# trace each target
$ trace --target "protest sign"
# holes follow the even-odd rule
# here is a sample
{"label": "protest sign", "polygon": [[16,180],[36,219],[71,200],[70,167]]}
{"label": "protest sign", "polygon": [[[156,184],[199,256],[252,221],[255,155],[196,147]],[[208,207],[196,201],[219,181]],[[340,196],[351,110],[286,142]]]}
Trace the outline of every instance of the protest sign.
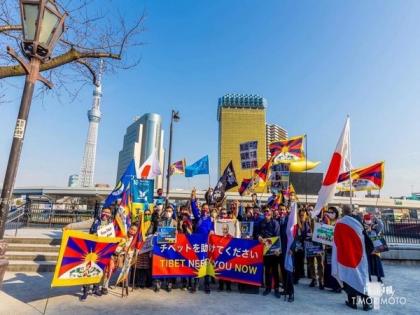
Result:
{"label": "protest sign", "polygon": [[375,253],[379,253],[389,251],[385,238],[383,236],[373,235],[369,235],[369,236],[373,243]]}
{"label": "protest sign", "polygon": [[263,245],[256,240],[248,240],[236,238],[219,236],[214,234],[209,236],[209,251],[208,255],[210,263],[208,270],[208,275],[214,276],[218,279],[259,286],[261,284],[263,273]]}
{"label": "protest sign", "polygon": [[278,163],[280,164],[272,165],[271,168],[271,174],[270,178],[271,184],[271,188],[270,188],[272,193],[278,194],[279,192],[288,191],[289,187],[290,179],[290,165],[285,163]]}
{"label": "protest sign", "polygon": [[270,237],[272,238],[268,238],[264,239],[264,250],[263,252],[264,256],[271,255],[273,255],[278,252],[281,252],[281,244],[280,237]]}
{"label": "protest sign", "polygon": [[120,240],[119,238],[104,237],[100,237],[79,231],[68,230],[64,230],[58,258],[54,274],[51,285],[53,287],[92,284],[96,284],[100,282],[103,276],[104,271],[117,247]]}
{"label": "protest sign", "polygon": [[246,221],[244,222],[240,222],[240,228],[241,238],[251,238],[253,237],[254,223],[255,222],[250,221]]}
{"label": "protest sign", "polygon": [[258,167],[257,152],[258,141],[248,141],[250,142],[241,143],[240,146],[241,169],[254,169]]}
{"label": "protest sign", "polygon": [[306,257],[313,257],[323,253],[323,249],[322,244],[313,242],[311,241],[304,241],[305,258]]}
{"label": "protest sign", "polygon": [[176,233],[177,231],[175,227],[171,227],[167,226],[165,227],[158,227],[157,232],[157,243],[160,244],[175,243],[176,241]]}
{"label": "protest sign", "polygon": [[175,244],[159,244],[155,239],[153,246],[152,275],[154,278],[167,277],[202,277],[207,275],[208,255],[208,251],[207,234],[193,234],[189,235],[178,233]]}
{"label": "protest sign", "polygon": [[331,246],[333,245],[334,226],[329,225],[321,223],[315,223],[313,237],[312,235],[312,239],[315,243],[316,242]]}
{"label": "protest sign", "polygon": [[115,237],[115,232],[114,225],[113,223],[109,223],[109,224],[102,226],[97,230],[97,233],[98,237]]}
{"label": "protest sign", "polygon": [[219,219],[214,222],[215,235],[216,234],[217,235],[223,236],[240,237],[240,232],[239,221],[235,219]]}
{"label": "protest sign", "polygon": [[138,254],[141,254],[152,251],[153,249],[153,245],[154,235],[150,235],[144,240],[146,241],[141,242],[141,246],[140,244],[138,251],[139,250]]}

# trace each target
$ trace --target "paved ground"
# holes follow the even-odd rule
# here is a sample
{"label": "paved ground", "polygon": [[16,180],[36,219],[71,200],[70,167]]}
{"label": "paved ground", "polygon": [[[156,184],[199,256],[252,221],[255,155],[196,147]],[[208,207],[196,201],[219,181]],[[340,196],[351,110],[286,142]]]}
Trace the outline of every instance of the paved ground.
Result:
{"label": "paved ground", "polygon": [[[193,295],[178,289],[170,293],[162,291],[157,294],[148,289],[135,291],[126,298],[119,297],[120,290],[115,290],[108,295],[100,298],[89,296],[88,300],[82,304],[78,299],[81,290],[77,287],[57,288],[49,289],[52,273],[6,273],[3,290],[0,294],[0,315],[17,314],[42,314],[46,308],[46,314],[113,314],[180,314],[185,315],[208,314],[276,314],[283,313],[304,314],[354,314],[358,312],[347,308],[344,304],[345,295],[307,287],[309,280],[305,280],[296,286],[295,303],[290,303],[277,299],[273,295],[269,296],[241,294],[237,292],[227,293],[212,292],[209,296],[200,291]],[[419,288],[420,278],[420,271],[417,266],[387,265],[385,267],[386,277],[384,286],[392,286],[395,291],[393,300],[389,298],[389,303],[395,302],[395,297],[402,297],[406,299],[406,305],[380,305],[380,311],[372,311],[373,313],[388,314],[420,314]]]}
{"label": "paved ground", "polygon": [[61,228],[22,228],[17,230],[13,229],[6,229],[5,233],[5,237],[10,237],[33,238],[61,238],[62,230]]}

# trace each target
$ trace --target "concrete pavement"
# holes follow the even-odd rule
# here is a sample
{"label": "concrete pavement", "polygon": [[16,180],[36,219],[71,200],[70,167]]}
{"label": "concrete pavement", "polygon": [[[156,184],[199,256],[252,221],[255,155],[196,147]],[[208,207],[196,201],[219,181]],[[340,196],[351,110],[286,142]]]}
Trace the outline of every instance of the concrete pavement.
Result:
{"label": "concrete pavement", "polygon": [[[176,289],[169,293],[163,291],[156,293],[148,289],[143,290],[138,289],[125,298],[120,298],[121,288],[114,290],[107,296],[99,297],[89,296],[86,302],[79,303],[80,287],[50,288],[52,273],[15,273],[7,272],[3,286],[3,292],[0,296],[0,315],[42,314],[46,308],[46,314],[58,314],[62,315],[73,314],[152,314],[194,315],[215,314],[277,314],[281,313],[306,314],[355,314],[362,311],[353,311],[344,305],[345,295],[308,287],[309,280],[303,280],[295,288],[295,303],[289,303],[272,295],[265,297],[261,295],[238,294],[234,285],[232,293],[221,293],[214,291],[208,296],[201,291],[193,294]],[[417,266],[394,265],[385,264],[385,286],[391,286],[394,291],[393,300],[386,296],[388,305],[381,305],[379,311],[371,311],[380,314],[420,314],[420,304],[418,283],[420,282],[420,273]],[[397,299],[403,297],[404,305],[389,305]]]}

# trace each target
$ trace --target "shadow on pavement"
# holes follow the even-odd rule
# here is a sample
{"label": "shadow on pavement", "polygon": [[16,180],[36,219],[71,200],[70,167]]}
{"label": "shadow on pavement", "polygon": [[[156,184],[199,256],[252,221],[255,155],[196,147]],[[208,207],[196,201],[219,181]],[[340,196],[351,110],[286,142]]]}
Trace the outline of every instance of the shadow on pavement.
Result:
{"label": "shadow on pavement", "polygon": [[64,295],[78,296],[80,293],[80,287],[67,287],[51,288],[50,286],[53,273],[46,273],[31,275],[23,273],[16,273],[14,277],[4,280],[2,290],[7,294],[25,303],[29,303],[35,301],[49,298]]}

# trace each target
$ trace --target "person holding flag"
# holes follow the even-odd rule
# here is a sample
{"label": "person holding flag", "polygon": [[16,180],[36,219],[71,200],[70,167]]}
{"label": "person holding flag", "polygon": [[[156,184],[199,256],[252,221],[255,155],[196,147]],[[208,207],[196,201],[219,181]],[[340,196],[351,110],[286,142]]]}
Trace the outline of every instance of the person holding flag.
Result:
{"label": "person holding flag", "polygon": [[[158,222],[158,227],[170,227],[177,228],[177,222],[173,217],[174,210],[172,206],[168,205],[165,210],[162,216]],[[154,292],[158,292],[160,291],[162,280],[166,286],[166,290],[169,292],[173,291],[172,290],[173,284],[173,279],[156,279],[155,282]]]}
{"label": "person holding flag", "polygon": [[297,222],[297,218],[298,214],[296,198],[295,193],[290,193],[290,198],[291,202],[290,206],[290,210],[287,221],[286,233],[287,237],[287,245],[285,255],[284,265],[286,276],[286,286],[281,294],[285,296],[288,295],[288,302],[293,302],[294,300],[293,272],[294,270],[293,255],[296,244],[296,238],[298,226]]}
{"label": "person holding flag", "polygon": [[[195,221],[195,233],[208,235],[214,230],[214,223],[210,215],[210,211],[209,206],[206,202],[201,207],[201,211],[197,203],[196,190],[194,188],[191,194],[191,205],[192,211]],[[204,289],[206,294],[210,294],[211,291],[210,286],[210,276],[204,276]],[[198,278],[195,278],[191,290],[192,294],[196,292],[198,283]]]}
{"label": "person holding flag", "polygon": [[345,205],[342,208],[343,217],[336,223],[334,231],[332,257],[332,274],[343,286],[344,290],[347,294],[347,300],[344,304],[353,309],[357,309],[357,302],[360,300],[365,311],[372,310],[371,299],[366,294],[369,281],[368,255],[373,251],[373,243],[367,235],[360,218],[352,213],[351,206]]}

